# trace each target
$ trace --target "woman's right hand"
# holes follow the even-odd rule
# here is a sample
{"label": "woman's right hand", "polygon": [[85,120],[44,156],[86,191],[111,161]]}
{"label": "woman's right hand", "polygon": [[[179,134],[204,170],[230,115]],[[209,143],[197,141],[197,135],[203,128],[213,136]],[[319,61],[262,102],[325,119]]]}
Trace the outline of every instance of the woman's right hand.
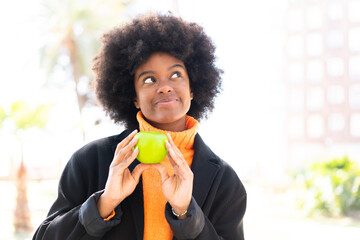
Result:
{"label": "woman's right hand", "polygon": [[136,186],[143,171],[150,167],[148,164],[138,164],[131,173],[128,168],[130,164],[134,161],[137,156],[139,151],[136,147],[133,151],[133,149],[137,142],[137,138],[135,136],[138,130],[135,130],[130,134],[118,144],[111,164],[109,168],[109,173],[105,187],[104,193],[101,195],[97,205],[101,217],[105,218],[110,215],[114,208],[118,205],[128,196],[133,192]]}

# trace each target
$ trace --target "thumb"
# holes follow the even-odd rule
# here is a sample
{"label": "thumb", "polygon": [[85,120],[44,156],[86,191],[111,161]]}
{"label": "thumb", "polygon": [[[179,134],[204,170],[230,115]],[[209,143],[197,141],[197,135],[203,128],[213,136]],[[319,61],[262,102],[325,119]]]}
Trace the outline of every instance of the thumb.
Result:
{"label": "thumb", "polygon": [[150,167],[150,165],[148,164],[138,164],[134,169],[131,174],[133,178],[136,182],[137,183],[138,183],[141,175],[144,171]]}
{"label": "thumb", "polygon": [[163,183],[170,177],[166,168],[166,167],[159,163],[157,164],[152,164],[152,168],[153,166],[159,173],[161,177],[161,182]]}

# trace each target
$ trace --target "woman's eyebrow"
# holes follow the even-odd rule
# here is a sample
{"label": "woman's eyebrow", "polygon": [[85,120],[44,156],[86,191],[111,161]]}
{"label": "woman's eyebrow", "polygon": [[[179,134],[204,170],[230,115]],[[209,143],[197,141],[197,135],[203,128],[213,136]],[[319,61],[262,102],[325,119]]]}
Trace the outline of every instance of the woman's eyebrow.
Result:
{"label": "woman's eyebrow", "polygon": [[141,73],[140,73],[137,79],[140,79],[141,77],[141,76],[149,74],[154,74],[154,71],[145,71]]}
{"label": "woman's eyebrow", "polygon": [[[151,74],[155,74],[155,72],[150,70],[151,71],[145,71],[139,74],[140,75],[136,78],[139,79],[144,75]],[[168,70],[178,67],[183,68],[185,70],[186,70],[185,66],[181,64],[175,64],[173,65],[168,68]]]}
{"label": "woman's eyebrow", "polygon": [[184,69],[185,71],[185,66],[181,64],[174,64],[174,65],[168,68],[168,70],[169,70],[173,68],[180,67]]}

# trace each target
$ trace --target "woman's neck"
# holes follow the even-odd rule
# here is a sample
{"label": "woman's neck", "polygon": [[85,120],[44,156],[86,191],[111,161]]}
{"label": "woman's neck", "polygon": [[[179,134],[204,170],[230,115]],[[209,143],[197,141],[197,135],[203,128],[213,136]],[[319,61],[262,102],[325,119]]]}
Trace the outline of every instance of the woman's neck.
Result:
{"label": "woman's neck", "polygon": [[175,122],[169,123],[156,123],[149,120],[144,117],[144,118],[148,123],[154,127],[159,129],[161,130],[175,132],[181,132],[185,130],[186,130],[186,118],[184,115],[184,117],[180,119]]}

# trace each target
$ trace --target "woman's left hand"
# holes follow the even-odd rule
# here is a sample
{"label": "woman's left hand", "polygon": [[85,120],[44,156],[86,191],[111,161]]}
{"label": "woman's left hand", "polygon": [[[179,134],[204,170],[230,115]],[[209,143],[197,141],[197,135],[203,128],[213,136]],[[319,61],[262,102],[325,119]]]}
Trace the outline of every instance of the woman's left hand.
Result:
{"label": "woman's left hand", "polygon": [[[171,134],[167,134],[168,140],[170,141],[166,142],[166,147],[168,151],[168,158],[174,170],[174,174],[170,177],[168,173],[166,167],[159,163],[153,165],[159,172],[161,176],[163,194],[175,212],[180,215],[186,211],[189,207],[192,195],[193,183],[193,173],[188,165],[179,149],[175,145],[170,135]],[[181,218],[186,218],[186,215],[178,217]]]}

